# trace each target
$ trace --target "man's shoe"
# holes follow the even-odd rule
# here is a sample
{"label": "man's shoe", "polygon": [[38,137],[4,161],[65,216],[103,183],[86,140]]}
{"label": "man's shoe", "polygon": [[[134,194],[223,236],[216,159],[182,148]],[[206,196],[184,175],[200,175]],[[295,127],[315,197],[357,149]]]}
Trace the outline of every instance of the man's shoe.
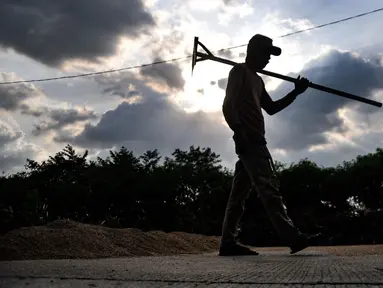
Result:
{"label": "man's shoe", "polygon": [[236,256],[255,255],[259,255],[259,253],[248,248],[237,244],[232,244],[234,245],[225,246],[221,246],[219,252],[219,256]]}
{"label": "man's shoe", "polygon": [[319,241],[322,236],[321,232],[317,234],[311,235],[302,234],[302,236],[297,239],[295,243],[290,246],[291,252],[290,250],[290,254],[294,254],[307,248],[310,246],[319,244]]}

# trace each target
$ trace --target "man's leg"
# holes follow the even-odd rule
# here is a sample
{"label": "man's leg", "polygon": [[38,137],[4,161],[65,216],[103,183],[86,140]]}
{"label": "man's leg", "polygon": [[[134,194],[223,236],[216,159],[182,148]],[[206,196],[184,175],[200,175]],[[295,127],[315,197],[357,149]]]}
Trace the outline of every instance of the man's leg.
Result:
{"label": "man's leg", "polygon": [[254,151],[248,151],[245,154],[241,155],[240,158],[251,180],[254,184],[256,190],[266,210],[271,221],[277,232],[286,245],[291,246],[302,238],[302,234],[294,225],[292,221],[287,214],[284,206],[282,197],[279,192],[279,189],[275,183],[273,183],[273,173],[270,161],[266,156],[259,155]]}
{"label": "man's leg", "polygon": [[251,189],[251,182],[249,176],[244,168],[242,161],[238,160],[235,166],[235,171],[231,190],[227,204],[223,223],[220,250],[220,255],[224,256],[227,255],[257,255],[258,253],[247,248],[237,245],[236,239],[238,225],[240,220],[244,213],[245,201],[249,196]]}
{"label": "man's leg", "polygon": [[250,191],[251,187],[251,182],[249,177],[240,159],[236,162],[234,176],[230,193],[226,208],[222,231],[221,246],[224,246],[236,244],[235,238],[237,235],[237,230],[239,222],[244,212],[245,201],[249,196]]}

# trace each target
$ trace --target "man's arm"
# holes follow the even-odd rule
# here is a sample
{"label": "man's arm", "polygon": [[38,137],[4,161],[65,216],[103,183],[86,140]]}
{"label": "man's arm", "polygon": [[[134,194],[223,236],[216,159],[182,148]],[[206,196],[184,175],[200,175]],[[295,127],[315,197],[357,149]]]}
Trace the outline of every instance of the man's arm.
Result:
{"label": "man's arm", "polygon": [[238,103],[240,99],[242,91],[245,87],[244,88],[245,80],[244,82],[246,76],[245,71],[242,66],[236,66],[231,70],[229,74],[228,81],[226,89],[226,95],[223,104],[223,108],[222,106],[224,116],[226,121],[231,129],[235,132],[239,132],[241,128],[241,124],[239,118],[239,114]]}
{"label": "man's arm", "polygon": [[263,91],[261,105],[264,110],[270,115],[273,115],[279,112],[289,106],[296,98],[299,94],[294,90],[292,91],[284,97],[276,101],[273,101],[265,89],[263,87]]}
{"label": "man's arm", "polygon": [[261,105],[264,110],[270,115],[273,115],[279,112],[289,106],[296,98],[299,95],[306,91],[310,82],[305,78],[301,78],[298,75],[297,82],[295,82],[295,89],[293,90],[284,97],[276,101],[273,101],[267,92],[263,83],[263,92],[261,101]]}

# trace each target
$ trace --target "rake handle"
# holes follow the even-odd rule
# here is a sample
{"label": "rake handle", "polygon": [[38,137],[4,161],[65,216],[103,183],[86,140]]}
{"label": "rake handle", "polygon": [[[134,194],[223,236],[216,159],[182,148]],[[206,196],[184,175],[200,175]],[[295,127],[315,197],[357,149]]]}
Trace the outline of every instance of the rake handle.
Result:
{"label": "rake handle", "polygon": [[[369,99],[365,98],[346,92],[331,88],[317,84],[313,83],[309,83],[309,87],[314,89],[333,94],[346,98],[358,101],[378,107],[382,107],[382,103]],[[197,51],[195,55],[201,57],[201,60],[211,60],[234,66],[237,64],[236,62],[226,59],[203,53]],[[287,76],[272,72],[260,69],[255,71],[266,75],[284,80],[295,83],[297,82],[297,79]]]}

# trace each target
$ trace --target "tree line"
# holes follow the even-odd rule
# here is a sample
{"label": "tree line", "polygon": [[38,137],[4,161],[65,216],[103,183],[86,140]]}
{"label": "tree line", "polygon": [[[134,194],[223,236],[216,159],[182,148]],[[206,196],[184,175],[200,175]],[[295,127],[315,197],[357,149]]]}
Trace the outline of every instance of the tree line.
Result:
{"label": "tree line", "polygon": [[[88,160],[88,152],[79,155],[72,146],[67,145],[64,149],[40,163],[27,159],[24,171],[0,177],[0,228],[2,233],[21,227],[40,225],[59,219],[68,219],[80,222],[118,228],[131,227],[143,230],[181,231],[209,235],[220,235],[226,204],[230,191],[233,172],[222,166],[220,156],[210,149],[192,146],[186,151],[177,149],[168,157],[162,157],[157,150],[149,150],[138,157],[124,147],[117,151],[109,151],[109,156],[104,159]],[[358,156],[353,160],[334,167],[324,168],[307,159],[288,165],[276,161],[277,172],[281,186],[281,192],[290,216],[302,232],[321,232],[329,236],[329,245],[360,244],[383,243],[383,150],[379,148],[373,153]],[[280,240],[273,228],[260,201],[254,191],[247,202],[245,213],[240,224],[239,239],[246,244],[261,246],[280,245]]]}

